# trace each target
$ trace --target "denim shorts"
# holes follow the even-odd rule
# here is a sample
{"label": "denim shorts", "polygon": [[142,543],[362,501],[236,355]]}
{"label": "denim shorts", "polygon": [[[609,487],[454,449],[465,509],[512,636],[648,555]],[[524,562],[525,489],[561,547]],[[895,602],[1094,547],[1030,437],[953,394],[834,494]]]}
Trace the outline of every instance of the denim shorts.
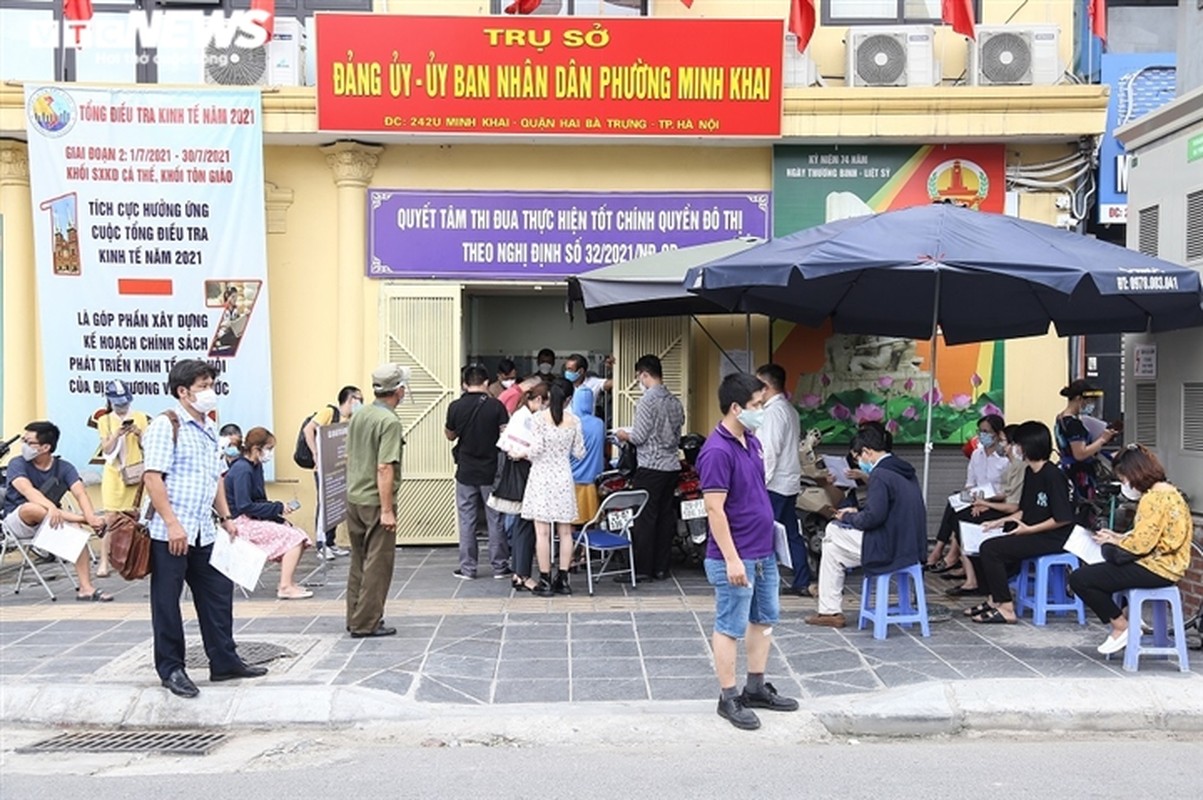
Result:
{"label": "denim shorts", "polygon": [[705,559],[705,568],[708,580],[715,588],[716,606],[715,631],[735,639],[743,638],[749,623],[768,626],[777,623],[779,618],[779,574],[775,554],[758,559],[744,559],[749,586],[737,587],[728,583],[726,563],[723,559]]}

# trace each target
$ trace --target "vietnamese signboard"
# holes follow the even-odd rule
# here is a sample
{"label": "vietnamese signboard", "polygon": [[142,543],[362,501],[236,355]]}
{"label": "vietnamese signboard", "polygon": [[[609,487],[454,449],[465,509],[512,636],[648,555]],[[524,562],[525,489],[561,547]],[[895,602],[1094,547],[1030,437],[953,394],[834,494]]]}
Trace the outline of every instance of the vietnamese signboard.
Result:
{"label": "vietnamese signboard", "polygon": [[318,124],[320,131],[608,136],[775,137],[780,136],[784,29],[780,20],[459,16],[455,17],[320,13],[316,15]]}
{"label": "vietnamese signboard", "polygon": [[657,193],[476,192],[369,189],[368,276],[384,278],[557,279],[665,250],[746,236],[768,237],[770,196],[769,192]]}

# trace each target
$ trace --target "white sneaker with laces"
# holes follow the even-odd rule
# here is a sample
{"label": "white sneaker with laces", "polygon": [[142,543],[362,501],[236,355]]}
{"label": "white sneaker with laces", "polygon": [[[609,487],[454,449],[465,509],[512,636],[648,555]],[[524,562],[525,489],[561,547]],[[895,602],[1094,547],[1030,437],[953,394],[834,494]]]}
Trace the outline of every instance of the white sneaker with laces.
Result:
{"label": "white sneaker with laces", "polygon": [[332,553],[334,557],[344,557],[349,555],[350,551],[337,546],[332,546],[327,549]]}

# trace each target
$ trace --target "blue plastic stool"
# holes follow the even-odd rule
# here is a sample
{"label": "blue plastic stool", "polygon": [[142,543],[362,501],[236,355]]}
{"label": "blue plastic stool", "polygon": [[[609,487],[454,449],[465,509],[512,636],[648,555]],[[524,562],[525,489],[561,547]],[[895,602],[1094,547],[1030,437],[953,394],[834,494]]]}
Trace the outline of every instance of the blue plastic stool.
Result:
{"label": "blue plastic stool", "polygon": [[[930,633],[924,586],[922,565],[917,564],[889,573],[872,576],[866,573],[862,581],[861,602],[857,630],[864,629],[867,620],[873,621],[873,638],[879,640],[886,640],[888,624],[909,625],[918,622],[923,637],[929,637]],[[889,605],[889,589],[891,580],[895,580],[898,588],[898,605]],[[914,586],[915,601],[912,606],[911,591],[912,582]],[[871,581],[874,592],[870,596]]]}
{"label": "blue plastic stool", "polygon": [[1076,612],[1080,626],[1086,624],[1085,606],[1080,598],[1070,596],[1067,590],[1067,580],[1068,572],[1081,566],[1078,557],[1069,553],[1059,553],[1022,561],[1019,569],[1014,604],[1016,615],[1022,617],[1028,607],[1033,609],[1033,623],[1037,626],[1046,626],[1048,613]]}
{"label": "blue plastic stool", "polygon": [[[1189,663],[1180,591],[1176,586],[1155,589],[1130,589],[1114,595],[1117,604],[1122,605],[1122,600],[1126,598],[1129,610],[1128,642],[1125,649],[1123,667],[1125,671],[1138,671],[1139,659],[1141,655],[1169,656],[1177,655],[1180,672],[1189,672]],[[1143,645],[1141,607],[1146,601],[1152,605],[1152,645]],[[1173,611],[1173,643],[1170,642],[1167,609]]]}

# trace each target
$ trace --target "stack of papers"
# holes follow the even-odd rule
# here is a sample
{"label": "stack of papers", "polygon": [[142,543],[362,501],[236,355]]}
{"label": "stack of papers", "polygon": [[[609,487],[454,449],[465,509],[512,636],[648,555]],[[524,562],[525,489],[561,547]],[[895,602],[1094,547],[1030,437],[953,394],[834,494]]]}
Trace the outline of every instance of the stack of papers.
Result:
{"label": "stack of papers", "polygon": [[50,553],[63,560],[72,563],[76,561],[92,535],[91,531],[74,524],[64,523],[56,528],[51,526],[48,514],[38,529],[32,542],[32,546]]}
{"label": "stack of papers", "polygon": [[211,566],[248,591],[254,591],[257,587],[259,577],[266,562],[266,552],[244,539],[230,537],[226,531],[218,529],[211,553],[210,560]]}

